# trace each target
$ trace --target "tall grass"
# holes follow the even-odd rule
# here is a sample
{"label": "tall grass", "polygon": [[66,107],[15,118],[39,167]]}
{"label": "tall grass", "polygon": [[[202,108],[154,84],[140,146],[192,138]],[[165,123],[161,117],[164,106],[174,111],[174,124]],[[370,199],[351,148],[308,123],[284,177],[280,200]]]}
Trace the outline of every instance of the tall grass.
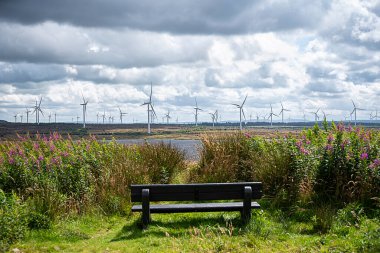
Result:
{"label": "tall grass", "polygon": [[269,139],[252,136],[238,132],[221,136],[208,135],[202,137],[203,149],[199,166],[192,171],[192,180],[200,182],[226,182],[256,180],[263,182],[265,196],[272,199],[272,203],[286,208],[294,204],[305,205],[315,202],[323,203],[327,202],[338,208],[352,202],[360,202],[367,206],[374,207],[380,195],[380,133],[359,128],[344,127],[341,123],[337,126],[333,123],[331,127],[321,131],[316,125],[313,129],[306,130],[295,136],[287,135]]}
{"label": "tall grass", "polygon": [[105,213],[127,213],[130,205],[129,195],[129,185],[133,183],[168,183],[176,172],[184,169],[184,154],[168,144],[144,144],[140,146],[125,146],[114,141],[107,143],[98,142],[95,138],[83,139],[74,142],[70,137],[66,139],[54,132],[49,136],[23,137],[17,142],[6,142],[0,145],[0,188],[9,193],[14,192],[24,200],[28,202],[30,207],[35,211],[52,218],[60,214],[75,213],[82,213],[94,208],[99,208]]}

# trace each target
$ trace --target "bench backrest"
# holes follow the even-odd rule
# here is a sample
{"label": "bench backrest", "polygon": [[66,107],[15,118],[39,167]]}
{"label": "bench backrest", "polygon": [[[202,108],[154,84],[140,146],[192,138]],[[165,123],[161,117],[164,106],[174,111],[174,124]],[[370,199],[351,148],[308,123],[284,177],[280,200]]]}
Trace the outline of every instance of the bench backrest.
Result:
{"label": "bench backrest", "polygon": [[262,197],[262,182],[239,182],[237,183],[217,183],[195,184],[173,184],[167,185],[163,184],[143,185],[131,185],[131,202],[142,202],[142,189],[149,189],[149,197],[150,201],[196,201],[219,200],[225,200],[244,199],[244,187],[249,185],[252,189],[252,199],[258,199]]}

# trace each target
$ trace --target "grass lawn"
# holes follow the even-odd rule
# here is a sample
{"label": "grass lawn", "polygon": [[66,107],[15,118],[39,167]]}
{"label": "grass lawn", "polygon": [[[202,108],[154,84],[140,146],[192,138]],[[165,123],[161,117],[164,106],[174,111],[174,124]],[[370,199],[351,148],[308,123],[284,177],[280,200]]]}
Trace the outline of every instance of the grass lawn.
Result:
{"label": "grass lawn", "polygon": [[158,214],[152,214],[153,221],[148,230],[142,231],[139,226],[139,214],[126,217],[93,215],[64,219],[54,224],[53,228],[48,230],[36,230],[29,232],[23,241],[15,245],[11,249],[17,248],[24,252],[379,252],[380,246],[379,240],[380,224],[378,220],[365,219],[359,228],[350,227],[342,232],[322,234],[315,232],[312,221],[303,222],[290,219],[281,212],[272,212],[262,210],[254,212],[251,222],[245,227],[241,225],[239,214],[234,212],[224,213]]}

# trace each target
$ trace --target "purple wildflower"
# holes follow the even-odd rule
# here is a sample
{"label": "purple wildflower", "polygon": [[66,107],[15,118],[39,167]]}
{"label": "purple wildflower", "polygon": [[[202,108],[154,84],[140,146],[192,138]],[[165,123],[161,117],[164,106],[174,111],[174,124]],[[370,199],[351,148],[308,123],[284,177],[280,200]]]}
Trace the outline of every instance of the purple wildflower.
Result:
{"label": "purple wildflower", "polygon": [[327,144],[325,147],[326,150],[330,151],[334,148],[333,147],[331,144]]}
{"label": "purple wildflower", "polygon": [[15,159],[11,157],[8,159],[9,164],[14,164],[15,163]]}
{"label": "purple wildflower", "polygon": [[365,152],[361,154],[360,157],[361,160],[368,159],[368,154]]}
{"label": "purple wildflower", "polygon": [[344,124],[341,123],[337,125],[337,130],[341,132],[344,131]]}
{"label": "purple wildflower", "polygon": [[40,147],[38,142],[35,142],[33,145],[33,147],[35,151],[39,150],[39,146]]}
{"label": "purple wildflower", "polygon": [[308,145],[312,143],[311,142],[310,140],[306,140],[306,144]]}
{"label": "purple wildflower", "polygon": [[251,135],[248,133],[244,133],[245,137],[247,138],[251,138]]}
{"label": "purple wildflower", "polygon": [[38,158],[38,161],[42,161],[44,158],[41,154]]}

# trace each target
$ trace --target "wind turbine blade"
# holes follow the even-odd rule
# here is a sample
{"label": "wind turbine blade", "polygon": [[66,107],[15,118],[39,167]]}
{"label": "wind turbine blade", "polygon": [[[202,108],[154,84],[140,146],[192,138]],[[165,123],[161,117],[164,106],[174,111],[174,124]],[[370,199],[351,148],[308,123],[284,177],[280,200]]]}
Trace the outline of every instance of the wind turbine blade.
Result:
{"label": "wind turbine blade", "polygon": [[355,105],[353,100],[351,100],[354,107],[355,109],[356,107],[356,105]]}
{"label": "wind turbine blade", "polygon": [[240,105],[236,104],[231,104],[239,108],[242,107]]}
{"label": "wind turbine blade", "polygon": [[245,104],[248,94],[247,94],[242,104],[241,105],[242,108],[244,104]]}
{"label": "wind turbine blade", "polygon": [[42,97],[41,96],[40,101],[38,107],[40,107],[42,101]]}
{"label": "wind turbine blade", "polygon": [[241,109],[242,111],[242,115],[243,113],[244,120],[246,120],[246,117],[243,109]]}

